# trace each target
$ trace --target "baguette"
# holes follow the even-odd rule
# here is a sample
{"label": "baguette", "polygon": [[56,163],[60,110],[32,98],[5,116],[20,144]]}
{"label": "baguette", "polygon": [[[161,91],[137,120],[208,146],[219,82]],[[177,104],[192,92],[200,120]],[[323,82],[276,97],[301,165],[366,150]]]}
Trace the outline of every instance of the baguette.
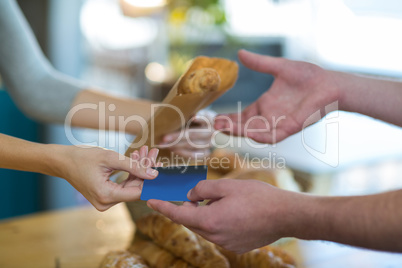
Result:
{"label": "baguette", "polygon": [[100,268],[150,268],[146,264],[142,257],[136,254],[131,253],[127,251],[112,251],[107,254],[102,261],[100,265]]}
{"label": "baguette", "polygon": [[169,252],[158,246],[152,242],[144,240],[141,240],[137,238],[128,250],[143,257],[148,264],[152,268],[194,268],[193,266],[179,258],[176,257]]}
{"label": "baguette", "polygon": [[175,223],[162,215],[153,213],[145,216],[139,219],[136,224],[139,231],[151,238],[156,244],[170,252],[177,257],[181,258],[196,267],[203,268],[230,268],[229,264],[227,260],[219,251],[214,244],[208,241],[181,225]]}
{"label": "baguette", "polygon": [[180,94],[186,94],[201,93],[211,91],[217,91],[220,85],[221,81],[219,74],[215,69],[211,68],[203,68],[196,70],[191,73],[182,79],[184,80],[181,81]]}
{"label": "baguette", "polygon": [[256,170],[251,170],[235,172],[231,173],[228,177],[234,179],[239,179],[246,180],[251,179],[261,181],[272,185],[277,187],[278,186],[277,179],[277,175],[276,175],[274,170],[264,169],[254,169]]}
{"label": "baguette", "polygon": [[266,246],[261,248],[255,249],[246,253],[242,254],[237,254],[219,247],[220,252],[229,260],[231,268],[252,268],[256,267],[261,268],[295,268],[296,264],[293,258],[284,251],[278,248],[270,246]]}

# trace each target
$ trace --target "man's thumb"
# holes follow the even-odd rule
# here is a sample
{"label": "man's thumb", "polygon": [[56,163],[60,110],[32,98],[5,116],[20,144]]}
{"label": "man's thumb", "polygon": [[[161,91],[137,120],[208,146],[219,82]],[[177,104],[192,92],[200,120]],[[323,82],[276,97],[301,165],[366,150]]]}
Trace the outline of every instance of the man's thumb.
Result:
{"label": "man's thumb", "polygon": [[283,59],[281,58],[273,57],[254,53],[244,50],[240,50],[238,54],[238,56],[243,65],[255,71],[275,75],[279,72],[281,64],[283,63]]}

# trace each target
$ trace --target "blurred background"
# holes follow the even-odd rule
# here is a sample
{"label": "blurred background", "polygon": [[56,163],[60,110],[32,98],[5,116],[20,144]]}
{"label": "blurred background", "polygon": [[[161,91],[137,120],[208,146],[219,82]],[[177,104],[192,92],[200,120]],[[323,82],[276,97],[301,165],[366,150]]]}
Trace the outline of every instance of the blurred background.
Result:
{"label": "blurred background", "polygon": [[[186,67],[187,61],[198,55],[221,57],[237,60],[237,51],[242,48],[259,53],[312,62],[328,69],[402,79],[402,40],[400,36],[402,25],[402,2],[397,0],[248,0],[56,0],[18,0],[19,4],[32,27],[43,50],[55,67],[62,72],[87,82],[95,87],[120,96],[147,98],[160,101]],[[336,111],[330,114],[318,123],[278,144],[258,149],[240,139],[234,149],[244,154],[248,153],[253,156],[283,159],[306,191],[322,194],[348,195],[373,193],[402,187],[402,129],[361,115]],[[1,209],[0,219],[40,211],[88,204],[65,180],[23,172],[0,170],[1,187],[0,192]],[[1,118],[0,132],[33,141],[68,144],[63,126],[37,124],[20,113],[4,90],[0,90],[0,112],[6,115]],[[253,72],[240,65],[239,78],[234,88],[213,104],[211,108],[218,112],[236,112],[240,100],[242,109],[255,100],[268,89],[273,80],[271,76]],[[91,142],[99,138],[98,131],[75,129],[74,134],[79,140]],[[123,152],[114,142],[122,134],[109,132],[106,147]],[[224,144],[226,136],[220,135],[216,139]]]}

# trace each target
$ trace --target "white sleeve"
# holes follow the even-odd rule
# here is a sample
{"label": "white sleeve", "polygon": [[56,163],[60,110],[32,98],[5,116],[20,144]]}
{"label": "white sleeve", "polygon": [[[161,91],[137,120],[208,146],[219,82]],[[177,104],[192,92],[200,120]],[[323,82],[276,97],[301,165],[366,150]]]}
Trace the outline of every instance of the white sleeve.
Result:
{"label": "white sleeve", "polygon": [[66,116],[76,95],[84,86],[81,82],[60,73],[53,68],[45,57],[38,44],[29,26],[15,0],[0,0],[0,73],[11,97],[17,105],[27,116],[42,122],[55,123],[63,123]]}

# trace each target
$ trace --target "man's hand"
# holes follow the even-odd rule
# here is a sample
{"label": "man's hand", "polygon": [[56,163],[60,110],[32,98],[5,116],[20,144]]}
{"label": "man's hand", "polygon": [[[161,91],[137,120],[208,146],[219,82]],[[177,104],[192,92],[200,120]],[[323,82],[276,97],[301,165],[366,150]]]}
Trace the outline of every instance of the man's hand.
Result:
{"label": "man's hand", "polygon": [[245,66],[253,70],[273,75],[275,79],[270,89],[266,92],[255,102],[248,107],[240,114],[219,115],[215,120],[215,128],[225,133],[240,136],[245,136],[262,143],[276,143],[300,131],[303,127],[306,120],[314,113],[321,110],[321,116],[337,108],[330,110],[329,109],[323,110],[326,106],[337,101],[339,97],[339,91],[331,73],[315,65],[309,63],[292,61],[286,59],[260,55],[242,50],[239,53],[239,59]]}
{"label": "man's hand", "polygon": [[[87,148],[80,148],[72,146],[67,146],[64,162],[62,177],[75,187],[94,207],[100,211],[104,211],[116,204],[120,202],[126,202],[139,200],[142,190],[144,179],[154,179],[158,174],[157,170],[150,168],[154,166],[160,166],[160,163],[155,163],[158,153],[158,149],[151,149],[148,154],[148,147],[144,146],[138,151],[134,151],[131,159],[123,156],[113,151],[97,147]],[[121,170],[129,173],[129,177],[123,183],[118,184],[110,180],[110,177],[115,170]]]}
{"label": "man's hand", "polygon": [[[251,180],[242,180],[223,179],[211,181],[202,181],[188,193],[188,197],[192,202],[185,202],[181,207],[168,202],[157,200],[148,200],[148,206],[168,217],[178,224],[182,224],[207,239],[227,249],[238,253],[242,253],[271,243],[284,236],[292,236],[294,225],[301,224],[298,218],[300,213],[299,206],[303,205],[306,196],[282,190],[262,182]],[[198,206],[197,201],[212,200],[205,206]]]}

